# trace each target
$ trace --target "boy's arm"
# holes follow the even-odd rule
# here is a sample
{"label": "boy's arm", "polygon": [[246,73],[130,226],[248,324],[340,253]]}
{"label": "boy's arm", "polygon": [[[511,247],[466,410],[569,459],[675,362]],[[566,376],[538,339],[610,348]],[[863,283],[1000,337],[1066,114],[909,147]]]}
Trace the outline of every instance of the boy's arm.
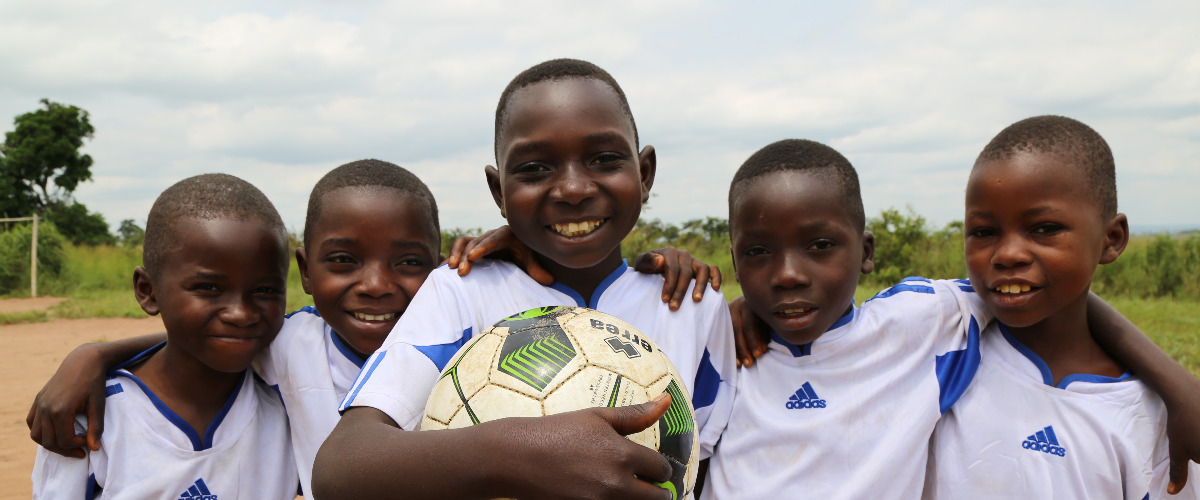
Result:
{"label": "boy's arm", "polygon": [[[446,260],[447,266],[457,269],[460,276],[468,275],[473,262],[486,257],[508,261],[522,268],[529,276],[542,285],[549,286],[555,281],[553,276],[538,263],[532,251],[515,237],[506,224],[476,237],[461,237],[456,239]],[[697,283],[710,283],[713,291],[720,291],[721,275],[719,268],[695,259],[688,251],[665,247],[640,254],[635,260],[634,269],[645,274],[664,274],[662,301],[669,304],[670,310],[678,310],[683,299],[694,278]],[[698,303],[702,300],[706,287],[697,285],[693,290],[693,301]]]}
{"label": "boy's arm", "polygon": [[1164,352],[1127,319],[1095,294],[1091,294],[1088,303],[1088,323],[1095,339],[1112,357],[1135,373],[1162,398],[1168,411],[1168,435],[1170,455],[1170,485],[1167,491],[1175,493],[1186,484],[1189,460],[1200,460],[1200,381]]}
{"label": "boy's arm", "polygon": [[[109,342],[93,343],[81,345],[68,354],[56,372],[36,396],[26,419],[33,440],[48,450],[67,457],[81,458],[85,456],[84,445],[93,451],[99,449],[100,437],[103,431],[103,415],[105,399],[105,383],[107,371],[112,367],[166,340],[165,334],[152,334]],[[74,434],[76,414],[87,414],[87,438]]]}
{"label": "boy's arm", "polygon": [[551,498],[669,498],[669,492],[646,481],[668,480],[671,470],[666,460],[654,451],[621,437],[653,425],[669,407],[670,396],[662,396],[650,402],[630,407],[596,408],[537,418],[507,418],[459,429],[411,433],[401,429],[384,413],[369,407],[356,407],[347,411],[318,452],[313,473],[313,495],[320,500],[351,498],[472,498],[518,497],[528,499]]}

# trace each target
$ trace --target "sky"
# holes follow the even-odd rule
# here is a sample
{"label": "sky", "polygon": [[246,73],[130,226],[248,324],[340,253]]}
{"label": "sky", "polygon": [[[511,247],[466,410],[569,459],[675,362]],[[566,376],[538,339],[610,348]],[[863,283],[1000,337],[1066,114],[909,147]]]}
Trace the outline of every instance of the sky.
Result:
{"label": "sky", "polygon": [[489,228],[504,223],[487,190],[482,167],[492,163],[493,114],[499,94],[512,77],[531,65],[560,56],[589,60],[608,70],[626,90],[643,143],[657,148],[658,172],[646,216],[673,223],[704,217],[726,217],[727,182],[752,152],[781,138],[801,138],[822,141],[843,153],[859,171],[866,214],[910,207],[937,228],[962,217],[963,192],[970,167],[982,147],[1006,125],[1033,115],[1060,114],[1086,122],[1106,138],[1117,161],[1119,210],[1127,214],[1134,232],[1200,225],[1200,2],[1012,1],[997,5],[979,2],[713,2],[709,1],[503,2],[269,1],[13,0],[0,3],[0,131],[13,130],[10,118],[37,109],[42,98],[85,108],[97,132],[84,150],[94,158],[93,180],[78,187],[75,197],[116,227],[125,218],[143,224],[156,195],[177,180],[209,171],[235,174],[260,187],[276,205],[290,229],[302,229],[308,193],[324,172],[355,159],[376,158],[403,165],[427,182],[439,203],[442,228]]}

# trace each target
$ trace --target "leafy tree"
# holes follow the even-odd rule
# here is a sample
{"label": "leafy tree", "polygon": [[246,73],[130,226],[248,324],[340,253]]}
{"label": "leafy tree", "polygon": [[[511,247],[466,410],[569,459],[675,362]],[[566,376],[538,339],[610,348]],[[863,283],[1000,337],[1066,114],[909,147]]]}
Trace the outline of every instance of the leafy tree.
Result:
{"label": "leafy tree", "polygon": [[[123,245],[130,246],[136,246],[144,243],[145,235],[144,229],[137,225],[133,219],[126,219],[121,222],[117,231],[118,239]],[[289,241],[293,240],[294,234],[289,232]],[[300,241],[297,237],[295,241]]]}
{"label": "leafy tree", "polygon": [[109,233],[107,224],[101,214],[88,211],[86,206],[77,202],[67,203],[60,201],[52,201],[46,208],[45,215],[47,220],[55,225],[61,235],[76,245],[90,245],[111,244],[115,243],[115,238]]}
{"label": "leafy tree", "polygon": [[4,143],[0,145],[0,195],[4,195],[0,208],[6,216],[26,216],[31,210],[43,213],[54,200],[66,200],[81,182],[90,180],[93,161],[90,155],[79,153],[85,139],[93,137],[94,129],[90,123],[88,112],[75,106],[60,104],[42,98],[44,108],[17,116],[14,120],[15,130],[6,133]]}

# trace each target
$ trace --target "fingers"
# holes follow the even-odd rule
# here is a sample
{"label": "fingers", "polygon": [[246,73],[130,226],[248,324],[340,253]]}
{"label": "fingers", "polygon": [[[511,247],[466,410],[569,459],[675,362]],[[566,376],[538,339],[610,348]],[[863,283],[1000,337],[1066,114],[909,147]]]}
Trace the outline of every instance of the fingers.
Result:
{"label": "fingers", "polygon": [[720,291],[720,287],[722,282],[722,275],[719,267],[714,265],[709,266],[711,277],[712,275],[711,285],[714,291]]}
{"label": "fingers", "polygon": [[754,356],[750,353],[745,340],[743,324],[743,317],[744,297],[738,297],[729,304],[730,313],[734,336],[735,348],[735,355],[738,367],[748,367],[753,365],[754,361]]}
{"label": "fingers", "polygon": [[745,306],[742,316],[743,326],[743,333],[745,337],[747,350],[752,355],[755,360],[763,355],[767,352],[770,335],[769,328],[750,310],[748,306]]}
{"label": "fingers", "polygon": [[696,284],[693,289],[693,301],[698,303],[702,301],[704,293],[707,288],[705,285],[709,280],[713,266],[708,266],[697,259],[692,261],[692,268]]}
{"label": "fingers", "polygon": [[555,282],[554,276],[538,262],[534,253],[522,245],[522,248],[513,250],[518,260],[524,268],[529,276],[541,285],[548,286]]}
{"label": "fingers", "polygon": [[1169,442],[1169,483],[1167,489],[1168,493],[1172,495],[1179,493],[1186,484],[1187,480],[1189,463],[1189,458],[1181,445],[1174,444],[1174,442]]}
{"label": "fingers", "polygon": [[451,246],[450,254],[446,261],[447,265],[452,268],[457,268],[461,258],[465,253],[465,249],[468,244],[476,238],[468,237],[458,237]]}
{"label": "fingers", "polygon": [[102,395],[98,398],[94,396],[89,403],[87,410],[87,420],[88,424],[87,428],[86,443],[89,449],[97,452],[100,448],[100,438],[104,429],[104,419],[105,397]]}
{"label": "fingers", "polygon": [[656,423],[666,412],[670,408],[671,398],[669,394],[663,393],[651,401],[637,405],[601,409],[603,419],[611,425],[615,431],[622,435],[637,433]]}

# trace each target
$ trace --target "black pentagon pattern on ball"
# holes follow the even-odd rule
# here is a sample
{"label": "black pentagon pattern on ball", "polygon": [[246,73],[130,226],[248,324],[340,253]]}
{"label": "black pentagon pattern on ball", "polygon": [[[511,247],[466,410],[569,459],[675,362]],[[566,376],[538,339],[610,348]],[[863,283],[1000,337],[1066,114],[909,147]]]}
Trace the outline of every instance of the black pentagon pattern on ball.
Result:
{"label": "black pentagon pattern on ball", "polygon": [[577,349],[556,319],[571,308],[550,308],[541,308],[530,310],[497,323],[496,327],[505,327],[509,329],[509,333],[504,342],[498,364],[498,370],[514,377],[542,392],[558,374],[577,354]]}

